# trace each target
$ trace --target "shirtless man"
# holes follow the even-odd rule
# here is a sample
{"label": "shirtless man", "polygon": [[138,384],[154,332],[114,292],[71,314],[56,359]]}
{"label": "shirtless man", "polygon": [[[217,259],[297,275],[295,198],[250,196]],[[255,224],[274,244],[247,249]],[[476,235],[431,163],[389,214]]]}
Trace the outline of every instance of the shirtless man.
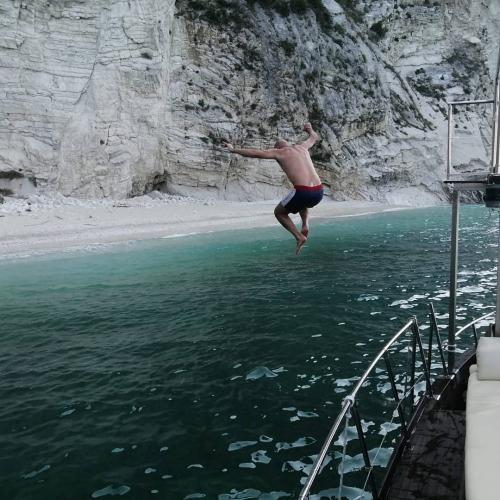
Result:
{"label": "shirtless man", "polygon": [[[310,123],[306,123],[303,129],[310,136],[304,142],[293,145],[281,139],[276,142],[273,149],[268,150],[248,149],[241,149],[235,148],[229,143],[223,144],[232,153],[247,157],[265,159],[272,159],[276,160],[294,186],[293,190],[276,206],[274,213],[280,224],[295,237],[297,243],[296,254],[297,256],[306,242],[309,232],[309,214],[308,209],[317,205],[323,197],[323,187],[320,179],[314,167],[308,150],[313,146],[319,137],[312,127]],[[302,228],[300,233],[288,214],[298,212],[302,220]]]}

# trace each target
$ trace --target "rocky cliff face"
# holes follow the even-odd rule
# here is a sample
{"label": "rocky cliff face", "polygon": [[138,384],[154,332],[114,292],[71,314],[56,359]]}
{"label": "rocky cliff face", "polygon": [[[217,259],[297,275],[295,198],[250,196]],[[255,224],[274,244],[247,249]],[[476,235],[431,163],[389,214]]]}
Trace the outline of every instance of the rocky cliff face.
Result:
{"label": "rocky cliff face", "polygon": [[[334,199],[358,198],[422,204],[447,197],[440,182],[444,175],[447,100],[492,98],[492,76],[496,64],[500,18],[500,4],[495,0],[93,0],[4,0],[0,7],[0,189],[16,191],[21,186],[83,197],[128,197],[157,189],[179,194],[241,200],[278,197],[285,190],[286,180],[275,163],[238,158],[220,150],[222,139],[244,146],[271,147],[278,136],[293,141],[305,136],[300,132],[303,122],[311,120],[323,138],[312,155]],[[488,164],[491,106],[464,109],[457,115],[453,154],[457,170],[485,170]]]}

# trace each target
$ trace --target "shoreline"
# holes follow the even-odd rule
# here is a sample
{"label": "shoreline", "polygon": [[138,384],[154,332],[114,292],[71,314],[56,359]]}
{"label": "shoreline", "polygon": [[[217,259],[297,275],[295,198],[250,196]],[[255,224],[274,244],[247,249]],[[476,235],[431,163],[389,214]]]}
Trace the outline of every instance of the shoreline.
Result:
{"label": "shoreline", "polygon": [[[85,201],[59,198],[56,202],[48,198],[40,198],[12,201],[0,206],[0,257],[11,258],[74,250],[96,245],[124,243],[151,239],[176,238],[197,234],[220,231],[274,226],[278,224],[272,212],[279,200],[252,202],[206,201],[165,196],[155,198],[145,197],[116,201],[111,200]],[[325,200],[311,211],[311,221],[364,216],[378,213],[416,208],[407,206],[393,206],[383,203],[355,201],[335,202]]]}

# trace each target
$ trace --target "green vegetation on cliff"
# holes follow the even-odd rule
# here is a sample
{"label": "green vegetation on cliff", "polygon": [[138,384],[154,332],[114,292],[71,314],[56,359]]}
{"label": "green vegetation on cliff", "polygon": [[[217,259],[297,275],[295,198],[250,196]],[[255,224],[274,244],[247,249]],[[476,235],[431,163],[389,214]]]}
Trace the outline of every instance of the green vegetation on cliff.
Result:
{"label": "green vegetation on cliff", "polygon": [[218,25],[233,24],[241,28],[248,22],[241,7],[245,5],[254,9],[257,5],[267,10],[271,10],[276,12],[282,16],[287,17],[293,14],[300,16],[306,15],[310,10],[315,14],[317,22],[325,33],[329,33],[333,27],[331,16],[321,0],[205,0],[182,0],[178,6],[179,12],[184,15],[202,18],[211,24]]}

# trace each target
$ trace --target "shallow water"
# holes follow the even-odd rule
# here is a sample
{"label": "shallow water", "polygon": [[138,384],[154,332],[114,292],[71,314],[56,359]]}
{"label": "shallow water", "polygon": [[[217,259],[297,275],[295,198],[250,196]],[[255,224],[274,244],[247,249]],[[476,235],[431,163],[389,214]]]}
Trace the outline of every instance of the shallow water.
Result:
{"label": "shallow water", "polygon": [[[340,402],[382,344],[415,313],[426,332],[428,300],[433,301],[446,337],[450,208],[440,207],[314,223],[310,240],[300,259],[293,255],[293,240],[280,228],[228,232],[133,244],[97,251],[0,261],[1,290],[0,411],[0,497],[7,499],[81,499],[121,496],[128,498],[252,498],[273,499],[297,496],[304,467],[311,463],[340,407]],[[498,216],[481,207],[463,207],[461,225],[459,318],[462,323],[487,312],[494,302]],[[362,415],[365,425],[379,436],[398,427],[386,413],[380,421],[374,416],[388,398],[387,381],[382,373],[372,383]],[[338,486],[335,453],[343,450],[339,439],[322,477],[324,499]],[[354,448],[345,467],[345,483],[354,486],[359,459]],[[386,462],[391,446],[390,439],[376,460]]]}

